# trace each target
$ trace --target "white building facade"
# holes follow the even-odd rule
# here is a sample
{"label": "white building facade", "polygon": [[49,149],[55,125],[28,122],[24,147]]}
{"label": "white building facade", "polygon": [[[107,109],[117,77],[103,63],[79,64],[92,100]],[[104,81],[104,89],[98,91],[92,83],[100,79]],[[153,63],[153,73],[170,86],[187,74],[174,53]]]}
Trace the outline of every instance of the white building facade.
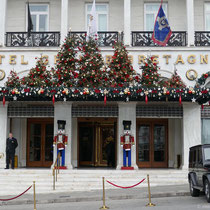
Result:
{"label": "white building facade", "polygon": [[[131,132],[134,136],[135,144],[132,148],[132,165],[135,169],[142,168],[187,168],[189,147],[203,143],[210,143],[209,137],[210,113],[207,105],[202,111],[200,105],[191,101],[185,102],[180,106],[178,102],[150,102],[146,105],[144,101],[108,101],[105,107],[103,102],[92,101],[76,102],[78,101],[57,102],[53,105],[51,101],[23,101],[13,100],[5,103],[0,103],[0,126],[3,130],[0,134],[0,168],[5,167],[5,155],[6,139],[10,130],[17,139],[19,144],[16,152],[19,167],[50,167],[56,158],[57,152],[52,146],[54,136],[57,132],[57,120],[66,120],[66,132],[68,136],[68,144],[66,148],[66,165],[68,169],[83,167],[107,167],[106,147],[107,139],[112,138],[115,146],[114,165],[118,170],[123,166],[123,153],[120,143],[120,137],[123,132],[123,120],[131,120]],[[155,46],[151,39],[155,18],[161,1],[137,0],[96,0],[96,9],[98,17],[98,23],[99,37],[101,37],[100,48],[105,61],[108,62],[113,54],[112,43],[122,39],[129,53],[134,69],[140,72],[139,67],[145,57],[152,55],[160,67],[161,78],[170,78],[175,69],[188,87],[194,87],[198,78],[209,71],[210,55],[210,1],[198,0],[169,0],[162,3],[173,33],[166,48]],[[27,39],[27,0],[1,0],[0,15],[0,78],[0,87],[3,87],[11,70],[15,70],[21,78],[35,65],[35,58],[42,56],[48,58],[48,65],[52,67],[56,62],[56,56],[64,39],[67,35],[76,34],[82,38],[86,32],[92,1],[80,0],[30,0],[30,8],[34,27],[31,38]],[[208,86],[208,77],[204,86]]]}

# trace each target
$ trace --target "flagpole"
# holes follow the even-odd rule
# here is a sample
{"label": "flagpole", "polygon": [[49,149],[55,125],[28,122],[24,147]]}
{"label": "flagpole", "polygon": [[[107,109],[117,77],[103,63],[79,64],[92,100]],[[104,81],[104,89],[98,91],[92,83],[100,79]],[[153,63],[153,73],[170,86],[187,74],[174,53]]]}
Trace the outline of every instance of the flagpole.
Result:
{"label": "flagpole", "polygon": [[161,6],[163,4],[163,0],[161,0]]}

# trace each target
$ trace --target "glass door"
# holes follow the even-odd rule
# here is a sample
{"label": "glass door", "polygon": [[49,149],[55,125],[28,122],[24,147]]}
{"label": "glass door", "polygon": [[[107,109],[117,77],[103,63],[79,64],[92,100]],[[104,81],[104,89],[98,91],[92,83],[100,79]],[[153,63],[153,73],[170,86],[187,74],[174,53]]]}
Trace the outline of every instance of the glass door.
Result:
{"label": "glass door", "polygon": [[53,159],[53,130],[54,126],[53,124],[53,120],[48,120],[44,119],[40,121],[40,119],[28,119],[28,125],[27,156],[27,166],[30,167],[49,167],[52,165]]}
{"label": "glass door", "polygon": [[168,158],[168,154],[167,133],[167,122],[166,120],[158,121],[151,121],[147,120],[149,121],[144,123],[139,123],[137,131],[137,163],[139,167],[156,168],[162,167],[163,168],[168,167],[168,162],[167,164]]}
{"label": "glass door", "polygon": [[104,166],[115,167],[115,131],[113,123],[112,125],[100,125],[98,128],[98,135],[99,133],[97,140],[96,155],[97,158],[96,159],[95,165],[98,166]]}
{"label": "glass door", "polygon": [[108,123],[94,121],[92,122],[80,122],[78,127],[79,127],[78,131],[79,143],[79,166],[107,167],[115,167],[115,141],[115,129],[115,124],[114,122]]}
{"label": "glass door", "polygon": [[82,166],[94,166],[94,152],[93,152],[95,147],[94,144],[95,139],[94,134],[94,126],[90,125],[86,123],[83,123],[79,125],[79,165]]}

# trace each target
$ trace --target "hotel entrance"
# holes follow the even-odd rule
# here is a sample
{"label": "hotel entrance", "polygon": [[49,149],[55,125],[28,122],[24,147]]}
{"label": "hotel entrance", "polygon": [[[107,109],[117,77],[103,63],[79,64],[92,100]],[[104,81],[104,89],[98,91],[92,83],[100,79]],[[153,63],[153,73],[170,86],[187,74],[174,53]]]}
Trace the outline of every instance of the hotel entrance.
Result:
{"label": "hotel entrance", "polygon": [[78,132],[79,152],[79,166],[106,167],[115,167],[116,165],[116,122],[114,119],[110,119],[106,118],[108,119],[94,119],[90,120],[86,119],[80,119],[78,123]]}
{"label": "hotel entrance", "polygon": [[53,119],[28,119],[28,125],[27,146],[27,167],[49,167],[52,165],[53,159],[53,136],[54,124]]}
{"label": "hotel entrance", "polygon": [[142,168],[167,168],[168,166],[168,121],[163,119],[164,120],[156,120],[152,119],[154,120],[141,120],[137,121],[137,165]]}

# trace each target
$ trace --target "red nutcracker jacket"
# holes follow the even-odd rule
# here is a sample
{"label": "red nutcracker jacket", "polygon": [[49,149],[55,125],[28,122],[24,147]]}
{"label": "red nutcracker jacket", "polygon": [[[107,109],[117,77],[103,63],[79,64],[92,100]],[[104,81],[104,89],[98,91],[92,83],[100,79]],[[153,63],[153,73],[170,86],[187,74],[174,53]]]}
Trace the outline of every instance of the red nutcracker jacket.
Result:
{"label": "red nutcracker jacket", "polygon": [[62,150],[65,149],[65,145],[66,146],[68,141],[68,137],[62,134],[59,134],[55,136],[54,139],[53,145],[54,143],[54,145],[57,144],[57,148],[58,150]]}
{"label": "red nutcracker jacket", "polygon": [[122,135],[121,138],[121,145],[123,145],[123,149],[125,149],[127,151],[131,150],[131,145],[134,145],[134,137],[130,134],[124,134],[126,135]]}

